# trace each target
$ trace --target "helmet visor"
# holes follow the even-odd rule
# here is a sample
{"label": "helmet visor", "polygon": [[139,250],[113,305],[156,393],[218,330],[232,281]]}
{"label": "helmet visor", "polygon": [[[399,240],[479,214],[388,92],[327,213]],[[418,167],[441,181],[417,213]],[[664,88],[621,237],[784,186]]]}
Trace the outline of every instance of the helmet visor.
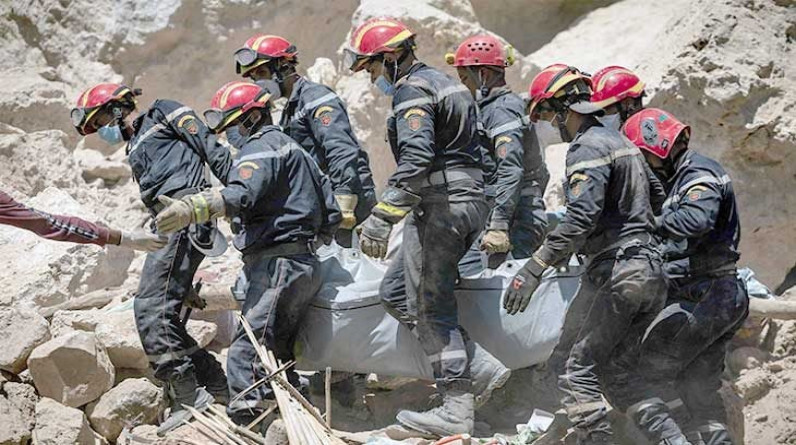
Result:
{"label": "helmet visor", "polygon": [[74,127],[78,128],[82,128],[82,127],[85,122],[86,116],[86,111],[82,108],[73,108],[70,113],[70,118]]}
{"label": "helmet visor", "polygon": [[364,65],[368,62],[370,58],[366,56],[359,54],[350,49],[346,48],[344,51],[344,61],[343,59],[344,66],[348,67],[351,71],[355,72],[359,71],[364,68]]}
{"label": "helmet visor", "polygon": [[236,51],[234,55],[235,60],[240,66],[245,67],[255,62],[258,58],[258,53],[252,49],[244,47]]}
{"label": "helmet visor", "polygon": [[222,123],[224,119],[224,114],[222,110],[218,109],[209,109],[204,112],[204,117],[208,127],[214,132],[218,132]]}

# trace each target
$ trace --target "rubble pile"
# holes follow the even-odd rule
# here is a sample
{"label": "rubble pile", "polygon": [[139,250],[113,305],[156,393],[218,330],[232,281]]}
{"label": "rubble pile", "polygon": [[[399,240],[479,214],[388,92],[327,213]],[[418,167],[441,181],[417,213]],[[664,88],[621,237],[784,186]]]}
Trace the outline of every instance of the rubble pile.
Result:
{"label": "rubble pile", "polygon": [[[93,136],[81,139],[70,125],[69,110],[81,89],[95,82],[124,82],[144,89],[141,106],[159,97],[174,98],[202,111],[219,85],[235,78],[231,53],[254,32],[287,35],[299,47],[300,68],[313,79],[332,86],[348,105],[354,128],[370,155],[376,183],[382,185],[394,166],[383,127],[391,103],[371,85],[365,72],[353,75],[342,67],[340,50],[353,26],[373,17],[392,14],[417,31],[420,59],[445,69],[443,56],[468,35],[492,31],[522,52],[508,79],[513,90],[525,92],[532,76],[549,63],[565,62],[591,72],[611,63],[635,69],[647,83],[648,103],[668,110],[692,126],[693,146],[725,164],[736,186],[743,228],[741,265],[752,267],[771,288],[779,286],[796,261],[796,203],[794,165],[796,154],[796,4],[791,0],[612,1],[430,0],[293,1],[225,0],[180,1],[40,0],[1,2],[0,11],[0,190],[42,211],[73,215],[130,230],[148,218],[121,147],[110,148]],[[136,443],[134,438],[152,438],[166,407],[136,333],[129,300],[137,288],[144,255],[116,248],[51,242],[14,228],[0,226],[0,374],[0,444],[81,444]],[[753,320],[728,356],[727,393],[737,409],[733,429],[749,444],[795,443],[796,435],[796,321]],[[355,388],[337,392],[335,427],[361,430],[382,427],[398,408],[424,404],[429,387],[416,381],[392,391],[378,391],[359,378]],[[555,400],[539,388],[550,384],[539,370],[519,370],[505,389],[480,411],[478,430],[485,435],[509,431],[527,420],[534,406],[555,411]],[[196,315],[187,327],[198,343],[224,358],[234,327],[226,308]],[[199,275],[210,284],[232,282],[241,262],[232,248],[223,257],[206,260]],[[546,151],[551,180],[546,202],[552,206],[561,204],[560,183],[564,170],[563,150],[555,145]],[[185,426],[172,433],[172,442],[204,440]]]}

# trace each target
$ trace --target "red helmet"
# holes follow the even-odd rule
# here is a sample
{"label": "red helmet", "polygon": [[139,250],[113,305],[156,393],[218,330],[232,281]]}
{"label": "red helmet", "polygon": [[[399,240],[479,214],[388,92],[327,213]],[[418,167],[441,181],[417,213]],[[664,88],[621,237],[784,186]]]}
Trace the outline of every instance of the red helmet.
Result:
{"label": "red helmet", "polygon": [[495,37],[490,35],[478,35],[467,39],[459,45],[455,53],[450,53],[446,54],[446,62],[450,65],[457,67],[478,66],[494,66],[503,68],[512,65],[514,61],[513,49],[509,44],[504,48],[503,44]]}
{"label": "red helmet", "polygon": [[214,96],[211,102],[211,108],[204,112],[205,120],[208,126],[212,131],[217,133],[222,131],[228,127],[230,123],[248,111],[254,108],[267,108],[269,100],[271,96],[268,91],[253,83],[240,81],[234,81],[226,84],[220,88]]}
{"label": "red helmet", "polygon": [[380,54],[394,52],[405,42],[416,35],[408,27],[396,19],[388,18],[375,18],[367,21],[354,30],[351,36],[349,47],[345,51],[345,64],[353,71],[359,71],[364,68],[364,63],[369,57]]}
{"label": "red helmet", "polygon": [[646,108],[629,117],[622,130],[628,139],[641,149],[645,150],[662,159],[666,159],[678,138],[682,135],[686,138],[690,138],[690,127],[680,122],[670,114],[662,110],[653,108]]}
{"label": "red helmet", "polygon": [[529,88],[529,94],[530,100],[528,112],[534,122],[538,117],[539,112],[538,105],[548,100],[555,109],[569,108],[583,114],[593,113],[600,110],[590,105],[588,99],[591,94],[591,81],[590,77],[576,68],[563,64],[554,64],[547,67],[534,77]]}
{"label": "red helmet", "polygon": [[298,53],[297,48],[289,41],[279,36],[259,34],[248,39],[242,48],[236,51],[234,55],[236,63],[236,73],[246,76],[251,70],[263,64],[275,59],[285,58],[291,60],[295,59]]}
{"label": "red helmet", "polygon": [[135,107],[135,96],[140,95],[140,90],[133,90],[126,86],[121,84],[111,83],[102,83],[88,89],[81,93],[77,100],[76,107],[71,110],[70,115],[73,125],[81,135],[85,135],[94,133],[98,130],[92,126],[87,127],[88,123],[95,114],[106,105],[114,101],[128,101]]}
{"label": "red helmet", "polygon": [[602,108],[612,105],[628,97],[637,98],[641,97],[644,91],[645,85],[636,74],[625,68],[618,66],[610,66],[600,70],[592,76],[592,81],[593,93],[590,101],[597,107]]}

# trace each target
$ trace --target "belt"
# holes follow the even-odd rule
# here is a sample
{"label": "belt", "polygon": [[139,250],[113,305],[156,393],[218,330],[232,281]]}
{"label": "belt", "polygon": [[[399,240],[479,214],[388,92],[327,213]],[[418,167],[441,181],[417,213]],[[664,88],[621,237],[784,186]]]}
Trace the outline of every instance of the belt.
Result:
{"label": "belt", "polygon": [[713,279],[728,276],[737,276],[737,268],[735,262],[731,262],[708,271],[698,271],[693,273],[689,272],[688,275],[681,277],[676,277],[672,278],[672,281],[679,286],[685,286],[704,279]]}
{"label": "belt", "polygon": [[315,254],[314,242],[307,240],[293,242],[283,243],[270,246],[251,252],[247,252],[244,256],[245,260],[250,261],[266,257],[273,257],[297,255],[302,254]]}
{"label": "belt", "polygon": [[[198,193],[203,190],[199,188],[193,187],[191,188],[183,189],[176,192],[170,197],[174,199],[179,199],[186,196]],[[150,212],[155,216],[162,211],[166,207],[160,201],[156,201],[150,208]]]}
{"label": "belt", "polygon": [[452,182],[462,180],[468,180],[483,181],[483,170],[479,168],[456,168],[452,169],[448,169],[440,170],[430,173],[429,176],[421,181],[421,188],[424,187],[438,185],[443,185]]}
{"label": "belt", "polygon": [[606,259],[605,257],[611,256],[620,249],[634,246],[653,245],[654,239],[652,235],[648,233],[642,233],[640,234],[635,234],[626,236],[621,238],[600,251],[596,254],[590,256],[590,263],[592,263],[602,259]]}
{"label": "belt", "polygon": [[524,197],[531,196],[536,196],[541,197],[543,194],[541,188],[541,187],[534,185],[530,186],[527,186],[521,189],[520,194],[520,196]]}

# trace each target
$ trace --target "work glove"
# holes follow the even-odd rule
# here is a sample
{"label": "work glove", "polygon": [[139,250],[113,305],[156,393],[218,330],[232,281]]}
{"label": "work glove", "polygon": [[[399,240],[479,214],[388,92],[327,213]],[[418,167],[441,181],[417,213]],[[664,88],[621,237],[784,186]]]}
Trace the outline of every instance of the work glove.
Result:
{"label": "work glove", "polygon": [[360,250],[367,255],[376,258],[382,258],[386,257],[388,246],[388,241],[393,225],[375,215],[370,215],[357,229],[360,241]]}
{"label": "work glove", "polygon": [[512,247],[508,232],[504,230],[488,230],[483,237],[480,245],[480,249],[485,251],[490,254],[499,253],[506,253],[510,251]]}
{"label": "work glove", "polygon": [[354,228],[357,222],[355,214],[355,210],[358,202],[358,195],[346,194],[344,195],[335,195],[336,201],[341,211],[343,218],[338,229],[349,230]]}
{"label": "work glove", "polygon": [[219,191],[211,189],[195,194],[185,196],[178,200],[162,195],[158,196],[158,200],[166,207],[156,216],[156,224],[158,232],[162,234],[170,234],[183,229],[191,224],[201,224],[213,219],[224,216],[225,206],[223,198]]}
{"label": "work glove", "polygon": [[547,267],[533,255],[524,266],[517,273],[510,283],[505,295],[503,305],[508,314],[514,315],[518,312],[524,312],[528,305],[534,292],[540,284],[542,274]]}
{"label": "work glove", "polygon": [[154,252],[164,247],[168,241],[168,237],[150,232],[143,229],[136,229],[131,232],[127,231],[122,231],[119,246],[129,248],[129,249],[150,252]]}

